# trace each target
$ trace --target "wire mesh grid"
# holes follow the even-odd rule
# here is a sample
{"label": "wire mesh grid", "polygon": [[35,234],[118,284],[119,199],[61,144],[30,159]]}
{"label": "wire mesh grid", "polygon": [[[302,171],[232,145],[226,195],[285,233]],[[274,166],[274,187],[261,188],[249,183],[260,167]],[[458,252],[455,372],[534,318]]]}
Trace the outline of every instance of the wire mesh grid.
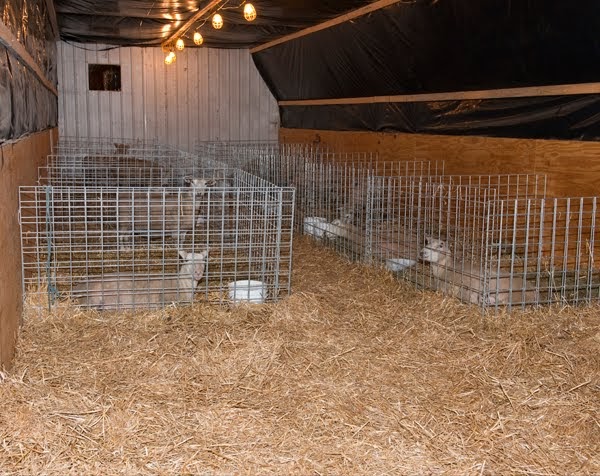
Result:
{"label": "wire mesh grid", "polygon": [[219,186],[230,186],[233,182],[232,178],[235,173],[235,169],[226,168],[222,166],[212,167],[207,166],[203,167],[180,167],[159,165],[151,161],[141,161],[137,159],[137,165],[124,161],[108,164],[103,162],[98,165],[90,162],[86,163],[68,164],[59,161],[51,166],[43,166],[38,168],[38,185],[67,186],[91,186],[102,187],[107,186],[130,187],[176,187],[183,186],[191,177],[209,179]]}
{"label": "wire mesh grid", "polygon": [[115,154],[119,155],[152,153],[157,152],[177,152],[176,148],[172,146],[163,144],[156,140],[149,139],[145,140],[125,138],[88,138],[65,136],[61,136],[57,144],[53,145],[53,153],[57,154],[64,153],[87,153],[99,155],[102,154]]}
{"label": "wire mesh grid", "polygon": [[538,197],[534,194],[504,198],[507,190],[451,184],[440,188],[436,182],[410,181],[405,188],[404,201],[399,201],[398,209],[406,210],[392,240],[387,239],[389,232],[382,234],[388,241],[374,239],[374,257],[380,259],[382,254],[387,268],[420,287],[435,289],[486,309],[555,303],[568,304],[590,303],[600,298],[600,276],[596,264],[598,253],[595,237],[597,198],[552,198]]}
{"label": "wire mesh grid", "polygon": [[[190,187],[110,187],[46,186],[20,187],[20,213],[24,293],[37,296],[37,303],[46,295],[50,302],[70,296],[82,305],[103,309],[120,309],[138,307],[160,307],[175,302],[199,301],[222,304],[253,299],[262,302],[274,302],[290,292],[294,204],[294,189],[275,186],[242,171],[233,171],[231,186],[219,187],[196,177]],[[240,281],[259,282],[258,296],[243,295],[246,284],[232,285]]]}
{"label": "wire mesh grid", "polygon": [[[556,198],[498,200],[491,205],[488,223],[488,261],[491,265],[490,272],[497,273],[503,268],[509,267],[511,275],[534,284],[535,298],[541,303],[577,304],[594,302],[600,299],[600,271],[597,264],[600,254],[600,250],[596,242],[595,226],[597,222],[598,197],[566,197]],[[507,266],[501,259],[506,256]],[[496,243],[503,243],[497,248]]]}
{"label": "wire mesh grid", "polygon": [[[232,226],[225,225],[233,204],[223,198],[219,209],[213,209],[218,190],[235,188],[233,177],[241,169],[271,189],[274,185],[295,191],[296,208],[283,215],[291,237],[290,216],[295,216],[297,229],[350,258],[386,268],[421,287],[436,289],[485,308],[556,302],[567,303],[589,302],[598,299],[599,289],[595,255],[596,198],[545,199],[546,187],[545,177],[533,174],[445,176],[443,163],[422,161],[380,162],[375,153],[346,153],[327,149],[318,144],[284,144],[256,141],[220,142],[198,142],[193,155],[155,144],[123,140],[89,142],[64,140],[46,168],[40,168],[40,184],[85,187],[92,193],[92,185],[117,185],[131,187],[182,186],[187,177],[203,178],[211,183],[210,221],[200,212],[191,234],[195,246],[201,224],[212,231],[202,234],[206,242],[219,238],[226,244]],[[146,236],[147,246],[137,246],[146,233],[139,233],[134,224],[128,228],[106,225],[105,236],[117,227],[116,252],[124,253],[155,249],[149,244],[162,242]],[[162,256],[160,261],[176,269],[187,265],[174,245],[183,233],[171,233],[164,250],[170,249],[171,256]],[[137,197],[134,193],[128,201],[118,194],[101,198],[104,203],[116,200],[136,209]],[[429,253],[450,263],[451,272],[422,257]],[[168,237],[172,227],[166,224],[158,228]],[[208,259],[207,270],[214,263],[212,250]],[[93,222],[93,205],[85,221]],[[225,286],[223,279],[219,286],[223,295]],[[39,273],[46,279],[53,273]],[[129,235],[133,244],[128,252]],[[220,220],[222,227],[213,226]],[[285,209],[291,205],[284,200]]]}
{"label": "wire mesh grid", "polygon": [[369,260],[373,252],[372,248],[373,242],[371,235],[374,229],[375,197],[371,179],[381,173],[388,173],[392,176],[399,177],[420,176],[424,174],[434,176],[443,171],[443,164],[435,162],[410,161],[402,162],[374,162],[366,160],[349,162],[326,161],[320,162],[306,162],[297,179],[297,224],[301,226],[301,231],[328,246],[333,248],[351,260]]}

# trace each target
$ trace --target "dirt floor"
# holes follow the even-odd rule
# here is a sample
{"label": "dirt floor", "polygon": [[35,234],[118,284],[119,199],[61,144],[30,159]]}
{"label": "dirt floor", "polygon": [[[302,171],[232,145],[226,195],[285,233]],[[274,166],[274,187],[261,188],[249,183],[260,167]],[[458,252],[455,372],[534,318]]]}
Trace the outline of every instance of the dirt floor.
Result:
{"label": "dirt floor", "polygon": [[294,251],[293,295],[276,304],[241,306],[229,309],[200,305],[151,313],[98,313],[63,304],[43,316],[28,305],[14,369],[3,374],[0,386],[0,475],[463,475],[600,475],[600,307],[542,309],[483,316],[480,310],[428,291],[418,291],[386,274],[349,263],[304,239],[297,239]]}

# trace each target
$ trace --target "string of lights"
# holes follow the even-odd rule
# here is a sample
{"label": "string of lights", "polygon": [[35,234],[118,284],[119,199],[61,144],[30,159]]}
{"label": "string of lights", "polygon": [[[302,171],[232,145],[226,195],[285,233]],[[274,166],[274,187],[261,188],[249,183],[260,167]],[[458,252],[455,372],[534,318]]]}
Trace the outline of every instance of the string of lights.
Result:
{"label": "string of lights", "polygon": [[[219,7],[212,15],[211,23],[213,28],[217,30],[221,29],[224,24],[223,16],[219,13],[220,10],[235,9],[239,8],[243,6],[243,15],[246,21],[251,22],[255,20],[257,16],[257,11],[253,4],[245,1],[235,7],[227,7],[227,2]],[[176,55],[175,50],[179,51],[183,51],[185,47],[185,43],[182,37],[183,37],[186,32],[184,30],[174,42],[163,48],[167,54],[164,61],[166,65],[170,65],[176,61]],[[199,28],[196,28],[193,34],[193,41],[195,45],[200,46],[205,42],[203,36],[198,30],[207,22],[206,18]]]}

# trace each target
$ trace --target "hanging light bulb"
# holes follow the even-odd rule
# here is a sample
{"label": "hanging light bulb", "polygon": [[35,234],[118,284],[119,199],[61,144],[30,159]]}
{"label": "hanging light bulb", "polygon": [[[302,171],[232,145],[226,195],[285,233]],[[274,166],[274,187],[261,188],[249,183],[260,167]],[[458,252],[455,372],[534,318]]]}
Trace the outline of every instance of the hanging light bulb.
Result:
{"label": "hanging light bulb", "polygon": [[164,61],[166,65],[169,65],[175,62],[176,60],[176,56],[174,52],[172,51],[170,51],[165,58],[166,59]]}
{"label": "hanging light bulb", "polygon": [[175,47],[176,45],[177,50],[182,51],[184,48],[185,47],[184,42],[182,38],[178,38],[180,39],[177,39],[176,43]]}
{"label": "hanging light bulb", "polygon": [[198,32],[195,32],[193,36],[193,40],[195,44],[199,46],[202,45],[204,40],[202,35]]}
{"label": "hanging light bulb", "polygon": [[219,29],[222,28],[223,24],[223,19],[221,15],[217,13],[213,16],[212,21],[212,25],[215,29]]}
{"label": "hanging light bulb", "polygon": [[244,17],[248,22],[253,21],[256,17],[257,15],[255,7],[250,3],[246,3],[244,6],[243,14],[244,12]]}

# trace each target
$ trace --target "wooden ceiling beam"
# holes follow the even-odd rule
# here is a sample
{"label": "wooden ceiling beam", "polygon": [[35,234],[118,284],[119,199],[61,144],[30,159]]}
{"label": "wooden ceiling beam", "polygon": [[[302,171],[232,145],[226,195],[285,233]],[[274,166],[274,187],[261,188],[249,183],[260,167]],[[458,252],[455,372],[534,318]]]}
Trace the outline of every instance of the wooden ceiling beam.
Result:
{"label": "wooden ceiling beam", "polygon": [[322,30],[344,23],[394,4],[401,2],[403,0],[379,0],[368,5],[322,23],[299,31],[272,41],[268,42],[250,49],[250,53],[256,53],[263,50]]}
{"label": "wooden ceiling beam", "polygon": [[170,35],[167,39],[162,42],[162,46],[167,45],[177,38],[181,36],[197,21],[204,15],[213,9],[224,0],[211,0],[206,6],[202,8],[186,21],[183,25]]}
{"label": "wooden ceiling beam", "polygon": [[388,96],[380,96],[345,98],[300,100],[284,100],[278,101],[278,106],[308,106],[331,105],[369,104],[384,103],[394,103],[461,100],[475,100],[505,98],[532,97],[590,94],[600,94],[600,83],[581,83],[577,84],[570,84],[500,89],[421,94],[412,94]]}

